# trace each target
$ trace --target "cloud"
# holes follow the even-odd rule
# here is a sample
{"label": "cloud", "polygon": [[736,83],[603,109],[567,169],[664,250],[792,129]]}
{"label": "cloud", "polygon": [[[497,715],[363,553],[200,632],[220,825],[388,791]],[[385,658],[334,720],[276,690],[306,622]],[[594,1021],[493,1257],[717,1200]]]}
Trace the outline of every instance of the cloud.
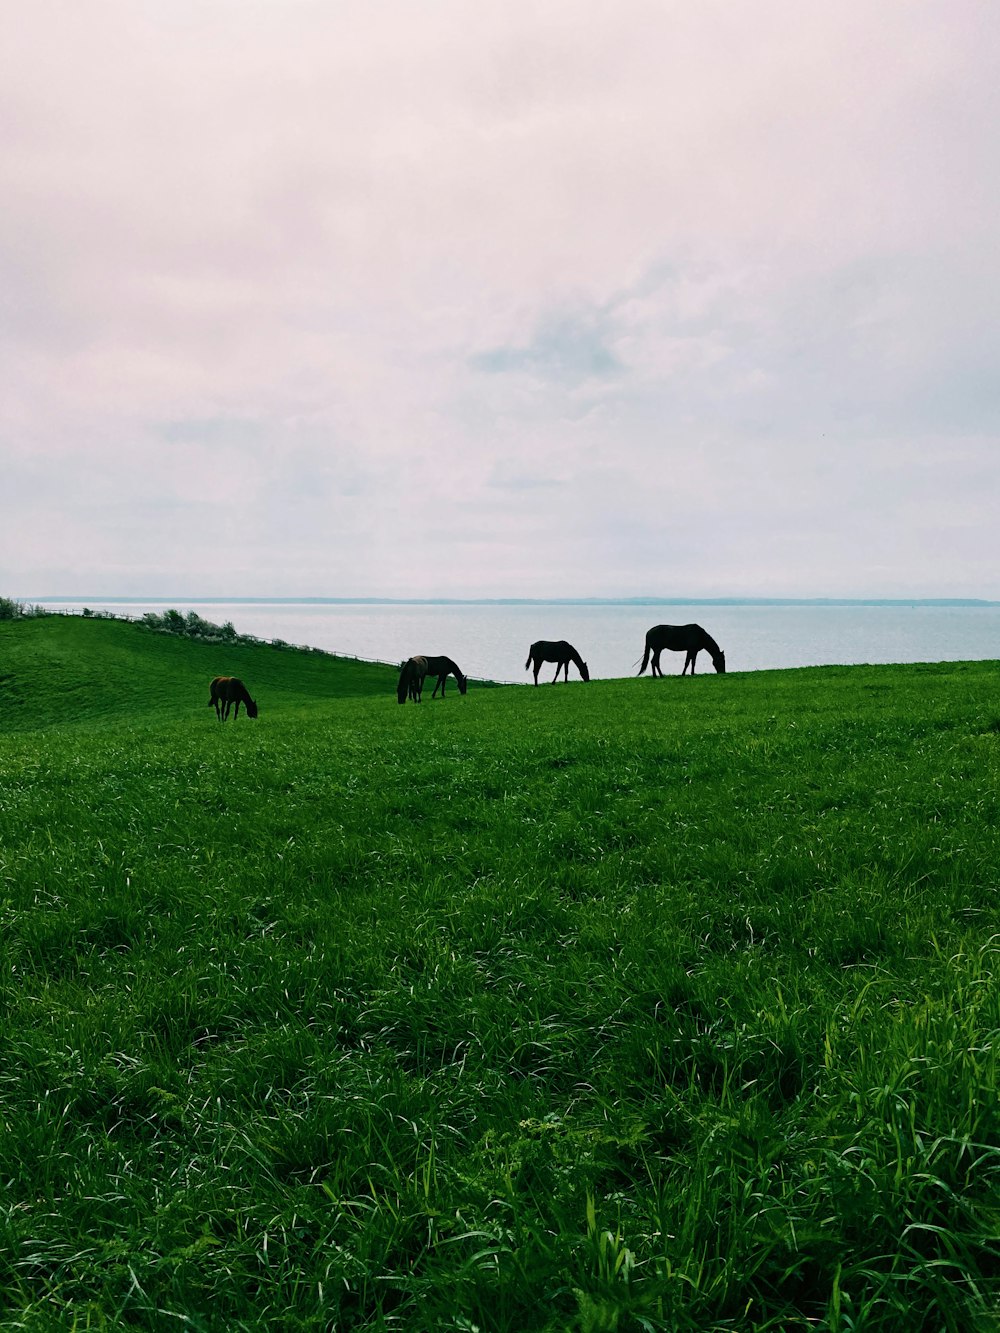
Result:
{"label": "cloud", "polygon": [[566,314],[551,316],[543,320],[528,345],[493,348],[475,355],[469,360],[472,368],[486,373],[501,374],[522,373],[545,379],[578,383],[609,376],[621,369],[618,359],[610,349],[596,312],[583,317]]}
{"label": "cloud", "polygon": [[646,592],[834,594],[904,590],[996,595],[993,525],[982,500],[997,488],[1000,171],[992,133],[1000,105],[989,7],[978,0],[854,2],[826,10],[775,0],[747,9],[719,3],[514,4],[474,12],[452,0],[433,6],[168,0],[77,8],[39,0],[7,16],[0,78],[0,446],[5,456],[1,567],[20,593],[177,590],[234,593],[437,592],[447,595]]}
{"label": "cloud", "polygon": [[540,472],[532,472],[512,469],[505,461],[500,460],[494,466],[490,477],[486,484],[490,487],[503,491],[520,492],[542,490],[557,490],[565,484],[559,479]]}

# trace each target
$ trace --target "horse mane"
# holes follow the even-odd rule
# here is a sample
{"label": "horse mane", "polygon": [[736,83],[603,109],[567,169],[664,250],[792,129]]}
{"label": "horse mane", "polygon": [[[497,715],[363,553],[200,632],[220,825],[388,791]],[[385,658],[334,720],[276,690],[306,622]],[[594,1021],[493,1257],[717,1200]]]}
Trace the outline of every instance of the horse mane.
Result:
{"label": "horse mane", "polygon": [[412,659],[407,659],[402,666],[397,686],[397,699],[399,704],[405,704],[407,696],[410,678],[412,674]]}
{"label": "horse mane", "polygon": [[708,632],[702,629],[702,633],[705,646],[714,659],[723,654],[718,644]]}

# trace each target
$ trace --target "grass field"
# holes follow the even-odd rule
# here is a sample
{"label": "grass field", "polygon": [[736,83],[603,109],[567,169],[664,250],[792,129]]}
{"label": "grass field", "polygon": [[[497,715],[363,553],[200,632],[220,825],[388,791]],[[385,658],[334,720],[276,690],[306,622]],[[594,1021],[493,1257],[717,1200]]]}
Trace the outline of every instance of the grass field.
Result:
{"label": "grass field", "polygon": [[[46,617],[0,625],[0,1328],[539,1330],[995,1330],[1000,1328],[1000,948],[998,812],[1000,697],[997,663],[841,668],[483,689],[399,708],[393,669],[245,644],[221,649],[109,621]],[[220,726],[206,703],[211,675],[241,674],[260,704],[260,718]]]}

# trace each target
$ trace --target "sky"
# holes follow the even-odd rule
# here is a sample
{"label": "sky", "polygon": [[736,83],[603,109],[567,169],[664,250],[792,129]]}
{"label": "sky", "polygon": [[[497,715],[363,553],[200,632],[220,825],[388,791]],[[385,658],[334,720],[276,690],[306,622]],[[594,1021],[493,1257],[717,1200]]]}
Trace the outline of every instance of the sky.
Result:
{"label": "sky", "polygon": [[495,6],[439,0],[37,0],[5,8],[0,81],[0,593],[10,596],[755,596],[1000,597],[1000,10],[994,0],[754,0],[507,0]]}

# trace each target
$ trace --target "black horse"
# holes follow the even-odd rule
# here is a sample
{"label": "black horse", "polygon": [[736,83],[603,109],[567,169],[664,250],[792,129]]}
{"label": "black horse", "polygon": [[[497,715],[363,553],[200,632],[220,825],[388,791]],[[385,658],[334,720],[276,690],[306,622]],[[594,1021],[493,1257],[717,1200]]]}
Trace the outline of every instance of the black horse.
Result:
{"label": "black horse", "polygon": [[428,667],[426,658],[420,655],[411,657],[403,663],[397,687],[397,699],[399,704],[405,704],[408,698],[417,704],[421,701],[422,690]]}
{"label": "black horse", "polygon": [[568,666],[571,661],[576,665],[583,681],[590,681],[588,665],[581,657],[578,651],[568,641],[537,641],[530,646],[528,657],[525,664],[525,670],[533,665],[534,682],[537,687],[539,672],[542,662],[556,662],[556,670],[553,683],[557,680],[561,669],[564,673],[564,679],[568,684]]}
{"label": "black horse", "polygon": [[245,705],[248,717],[255,719],[258,715],[258,705],[251,697],[244,683],[238,678],[222,676],[211,680],[209,706],[214,706],[219,720],[224,721],[228,718],[233,704],[235,704],[234,720],[238,716],[241,703]]}
{"label": "black horse", "polygon": [[438,656],[426,656],[426,674],[437,678],[432,696],[433,700],[437,695],[439,687],[444,698],[447,677],[451,675],[455,678],[460,694],[464,696],[467,692],[468,682],[467,678],[461,671],[457,664],[449,657],[442,655]]}
{"label": "black horse", "polygon": [[690,668],[693,676],[697,654],[703,649],[709,652],[716,671],[723,674],[726,670],[725,655],[711,636],[700,625],[691,624],[683,626],[659,625],[648,629],[645,640],[645,650],[639,674],[644,674],[652,652],[652,676],[664,675],[660,667],[660,655],[663,650],[682,651],[687,653],[682,675]]}

